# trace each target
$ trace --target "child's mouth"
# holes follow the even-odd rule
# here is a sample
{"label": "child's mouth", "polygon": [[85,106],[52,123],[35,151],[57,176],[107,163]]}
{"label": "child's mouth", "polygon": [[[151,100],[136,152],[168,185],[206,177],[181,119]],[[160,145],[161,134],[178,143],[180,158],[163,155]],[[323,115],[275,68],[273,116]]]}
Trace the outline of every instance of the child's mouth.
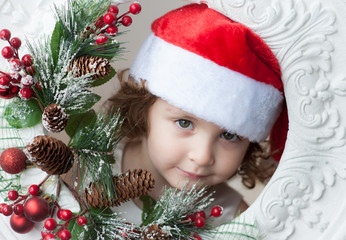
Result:
{"label": "child's mouth", "polygon": [[176,167],[176,168],[178,172],[186,177],[196,180],[198,180],[206,177],[206,175],[200,175],[189,172],[183,170],[178,167]]}

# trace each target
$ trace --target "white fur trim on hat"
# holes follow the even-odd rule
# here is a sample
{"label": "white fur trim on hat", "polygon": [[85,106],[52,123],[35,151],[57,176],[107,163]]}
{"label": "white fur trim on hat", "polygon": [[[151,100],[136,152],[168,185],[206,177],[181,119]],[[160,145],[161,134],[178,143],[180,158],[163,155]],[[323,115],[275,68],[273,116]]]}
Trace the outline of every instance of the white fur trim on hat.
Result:
{"label": "white fur trim on hat", "polygon": [[151,93],[161,98],[171,104],[202,119],[212,122],[220,127],[256,142],[264,140],[269,134],[274,123],[280,113],[283,97],[279,90],[272,86],[252,79],[240,73],[218,65],[215,63],[198,55],[166,42],[152,34],[151,34],[142,46],[131,68],[130,73],[137,81],[146,80],[146,86]]}

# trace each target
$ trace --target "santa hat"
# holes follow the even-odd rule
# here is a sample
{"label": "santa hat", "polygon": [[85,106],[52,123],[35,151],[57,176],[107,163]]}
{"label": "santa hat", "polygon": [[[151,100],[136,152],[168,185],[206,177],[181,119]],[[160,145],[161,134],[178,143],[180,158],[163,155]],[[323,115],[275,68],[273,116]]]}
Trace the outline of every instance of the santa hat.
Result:
{"label": "santa hat", "polygon": [[[152,23],[152,32],[142,46],[131,68],[130,73],[137,81],[146,80],[146,86],[150,92],[171,104],[198,117],[213,123],[229,131],[247,138],[253,142],[258,142],[267,138],[273,126],[282,112],[283,98],[283,87],[280,69],[277,59],[262,39],[247,27],[230,19],[218,12],[209,8],[204,4],[191,4],[169,12]],[[281,144],[285,142],[287,130],[287,123],[280,123],[276,125],[283,125],[273,134]],[[280,116],[281,121],[286,120],[285,113]]]}

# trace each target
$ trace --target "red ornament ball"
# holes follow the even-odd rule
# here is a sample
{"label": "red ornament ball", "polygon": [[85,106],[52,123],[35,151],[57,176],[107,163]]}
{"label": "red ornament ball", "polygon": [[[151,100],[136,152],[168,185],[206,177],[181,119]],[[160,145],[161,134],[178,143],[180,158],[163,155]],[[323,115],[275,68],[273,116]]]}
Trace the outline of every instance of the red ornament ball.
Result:
{"label": "red ornament ball", "polygon": [[10,223],[11,227],[14,231],[18,233],[23,234],[30,232],[33,228],[34,227],[34,223],[30,221],[25,217],[23,215],[19,215],[13,214],[10,219]]}
{"label": "red ornament ball", "polygon": [[134,3],[130,5],[129,10],[132,14],[136,15],[140,13],[141,11],[141,5],[138,3]]}
{"label": "red ornament ball", "polygon": [[201,217],[197,217],[195,221],[195,225],[197,228],[201,228],[205,226],[205,218]]}
{"label": "red ornament ball", "polygon": [[2,29],[0,32],[0,39],[5,40],[9,40],[11,37],[11,32],[7,29]]}
{"label": "red ornament ball", "polygon": [[125,16],[121,19],[121,24],[122,22],[123,26],[127,27],[131,25],[132,23],[132,18],[129,16]]}
{"label": "red ornament ball", "polygon": [[10,78],[4,75],[3,75],[1,76],[0,77],[0,84],[4,89],[4,87],[8,87],[10,82]]}
{"label": "red ornament ball", "polygon": [[0,156],[0,166],[4,172],[11,174],[17,174],[24,170],[26,166],[26,162],[27,158],[25,154],[21,149],[17,148],[9,148],[5,150],[4,150]]}
{"label": "red ornament ball", "polygon": [[47,201],[42,198],[37,196],[33,196],[25,203],[24,208],[24,214],[27,219],[34,222],[40,222],[47,218],[49,214],[49,205]]}
{"label": "red ornament ball", "polygon": [[218,217],[222,215],[222,207],[218,206],[214,206],[211,211],[211,215],[214,217]]}

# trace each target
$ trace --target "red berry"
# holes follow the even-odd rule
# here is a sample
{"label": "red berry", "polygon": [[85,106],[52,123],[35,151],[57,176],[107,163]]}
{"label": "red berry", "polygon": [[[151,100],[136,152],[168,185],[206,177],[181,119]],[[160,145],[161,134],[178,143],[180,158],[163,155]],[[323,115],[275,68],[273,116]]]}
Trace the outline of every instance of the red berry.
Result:
{"label": "red berry", "polygon": [[215,217],[218,217],[222,215],[222,207],[218,206],[214,206],[211,211],[211,215]]}
{"label": "red berry", "polygon": [[195,225],[197,228],[201,228],[205,226],[205,218],[201,217],[197,217],[195,221]]}
{"label": "red berry", "polygon": [[135,15],[140,13],[141,11],[141,5],[139,3],[135,2],[136,3],[131,4],[129,8],[129,11],[133,14]]}
{"label": "red berry", "polygon": [[57,223],[54,219],[50,218],[46,220],[45,219],[44,226],[47,230],[48,230],[52,231],[56,229],[57,225]]}
{"label": "red berry", "polygon": [[60,215],[60,217],[58,216],[61,220],[65,221],[69,220],[72,216],[72,212],[70,210],[66,209],[65,210],[61,210]]}
{"label": "red berry", "polygon": [[32,76],[35,75],[36,71],[34,66],[29,66],[31,67],[25,67],[26,73]]}
{"label": "red berry", "polygon": [[66,230],[63,230],[58,233],[58,237],[62,240],[70,240],[71,238],[71,233],[70,231],[65,229]]}
{"label": "red berry", "polygon": [[2,208],[8,204],[2,203],[0,205],[0,213],[2,213]]}
{"label": "red berry", "polygon": [[16,37],[15,37],[10,40],[10,44],[13,48],[18,49],[20,48],[21,44],[22,43],[20,39]]}
{"label": "red berry", "polygon": [[201,240],[203,239],[199,236],[198,235],[194,236],[195,238],[195,240]]}
{"label": "red berry", "polygon": [[33,63],[32,56],[28,54],[24,55],[21,59],[22,62],[25,67],[30,67],[32,64]]}
{"label": "red berry", "polygon": [[195,216],[194,215],[190,215],[188,216],[187,216],[185,220],[186,220],[190,222],[194,222],[195,220]]}
{"label": "red berry", "polygon": [[7,205],[6,205],[2,207],[2,213],[6,216],[10,216],[13,212],[13,208],[11,206]]}
{"label": "red berry", "polygon": [[116,26],[109,26],[106,30],[107,33],[112,36],[116,35],[118,32],[118,27]]}
{"label": "red berry", "polygon": [[[22,88],[19,92],[19,96],[24,100],[28,100],[32,98],[34,95],[34,93],[32,89],[30,88]],[[29,193],[34,196],[36,196],[39,194],[39,190],[36,194],[35,190],[32,190],[32,194],[29,189]]]}
{"label": "red berry", "polygon": [[8,198],[13,201],[17,199],[19,195],[17,191],[13,190],[10,190],[8,193]]}
{"label": "red berry", "polygon": [[199,211],[194,214],[196,219],[198,217],[206,218],[206,215],[204,211]]}
{"label": "red berry", "polygon": [[11,36],[11,32],[7,29],[2,29],[0,32],[0,39],[5,40],[9,40]]}
{"label": "red berry", "polygon": [[102,16],[96,21],[95,25],[97,28],[101,28],[105,26],[104,17]]}
{"label": "red berry", "polygon": [[36,82],[35,84],[35,88],[39,91],[41,91],[42,90],[40,82]]}
{"label": "red berry", "polygon": [[87,219],[84,217],[82,216],[78,218],[77,223],[78,225],[83,226],[86,224],[87,224]]}
{"label": "red berry", "polygon": [[127,27],[131,25],[132,23],[132,18],[129,16],[125,16],[121,19],[121,24],[122,22],[123,26]]}
{"label": "red berry", "polygon": [[99,34],[96,38],[96,43],[100,45],[101,44],[103,44],[107,42],[108,41],[108,37],[107,36],[103,34]]}
{"label": "red berry", "polygon": [[40,187],[38,185],[34,184],[30,186],[28,190],[29,193],[33,196],[38,196],[40,191]]}
{"label": "red berry", "polygon": [[8,87],[10,82],[10,78],[4,75],[0,76],[0,88],[7,87]]}
{"label": "red berry", "polygon": [[27,76],[23,76],[21,80],[21,84],[25,87],[31,87],[33,85],[34,81],[33,77],[30,75],[25,75]]}
{"label": "red berry", "polygon": [[47,233],[44,238],[44,240],[55,240],[56,239],[55,235],[51,233]]}
{"label": "red berry", "polygon": [[22,66],[22,62],[18,59],[12,59],[8,61],[11,69],[16,72],[19,72],[21,70]]}
{"label": "red berry", "polygon": [[13,208],[13,210],[16,215],[20,215],[23,214],[24,210],[24,206],[21,204],[16,204]]}
{"label": "red berry", "polygon": [[14,52],[12,48],[8,46],[7,46],[3,48],[1,52],[2,56],[7,59],[11,58],[12,56],[13,58]]}
{"label": "red berry", "polygon": [[116,24],[117,20],[117,16],[116,18],[115,14],[111,13],[106,13],[104,16],[104,22],[109,25],[113,25]]}
{"label": "red berry", "polygon": [[107,12],[112,13],[115,15],[118,15],[119,11],[118,7],[116,5],[112,5],[108,8]]}

